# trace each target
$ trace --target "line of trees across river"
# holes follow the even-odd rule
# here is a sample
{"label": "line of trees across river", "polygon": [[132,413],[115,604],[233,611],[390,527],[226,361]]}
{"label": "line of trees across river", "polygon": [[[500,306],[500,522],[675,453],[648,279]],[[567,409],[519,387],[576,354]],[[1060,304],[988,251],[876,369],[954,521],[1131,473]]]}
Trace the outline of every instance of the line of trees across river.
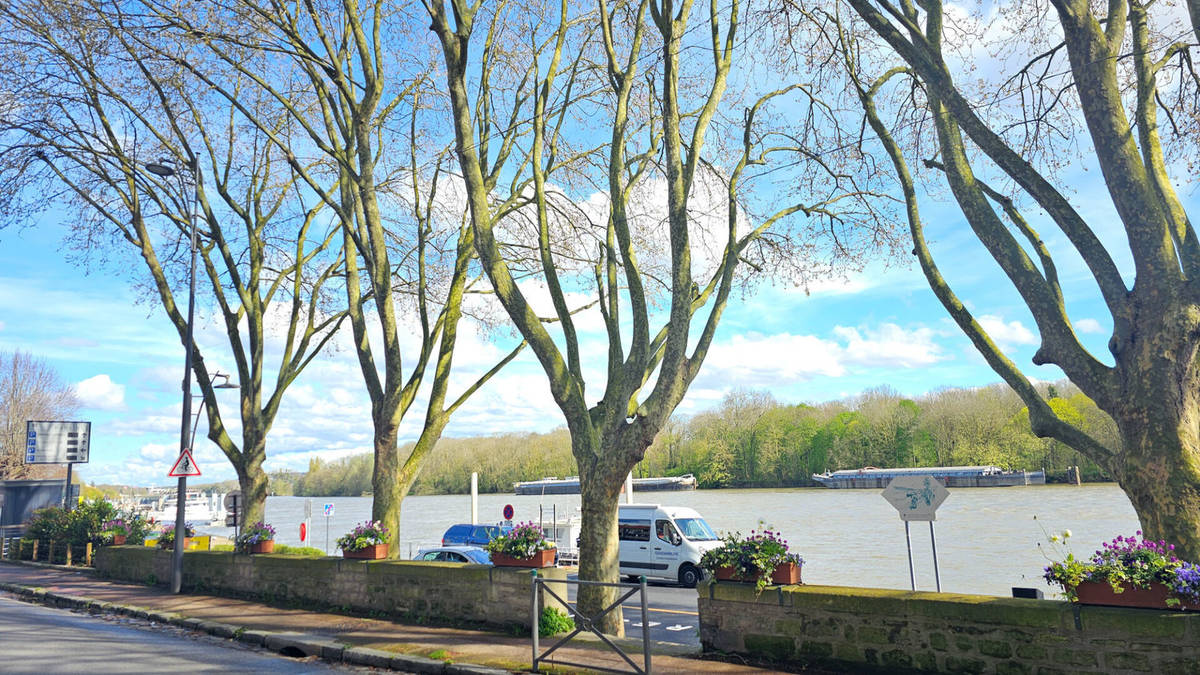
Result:
{"label": "line of trees across river", "polygon": [[[976,388],[946,388],[911,400],[884,386],[850,399],[818,404],[788,404],[777,401],[766,391],[737,391],[726,396],[719,407],[696,416],[674,418],[658,436],[635,471],[635,476],[695,474],[701,488],[814,486],[810,474],[841,468],[994,464],[1009,469],[1046,469],[1050,481],[1061,479],[1069,466],[1080,466],[1085,482],[1111,479],[1097,466],[1057,440],[1036,438],[1029,429],[1028,412],[1017,395],[1004,385]],[[432,460],[416,483],[413,494],[462,494],[469,490],[470,473],[478,471],[481,492],[511,492],[513,482],[577,474],[567,430],[559,429],[543,434],[509,434],[469,438],[443,438],[433,451]],[[370,492],[372,455],[364,454],[333,461],[311,460],[308,473],[278,473],[271,476],[271,491],[276,494],[306,496],[355,496]],[[1066,382],[1046,386],[1046,397],[1059,415],[1070,418],[1092,435],[1117,444],[1116,426],[1092,401]]]}

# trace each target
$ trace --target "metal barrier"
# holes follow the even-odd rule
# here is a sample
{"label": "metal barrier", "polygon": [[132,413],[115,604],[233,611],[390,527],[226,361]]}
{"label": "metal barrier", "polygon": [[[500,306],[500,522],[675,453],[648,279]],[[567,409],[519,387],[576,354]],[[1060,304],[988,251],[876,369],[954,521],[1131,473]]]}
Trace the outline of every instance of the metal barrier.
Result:
{"label": "metal barrier", "polygon": [[[634,673],[651,674],[651,651],[645,576],[640,577],[640,584],[614,583],[565,579],[550,579],[539,576],[537,571],[533,570],[531,614],[532,652],[532,672],[539,672],[539,664],[544,661],[559,665],[564,665],[602,671],[622,673],[628,672],[589,664],[582,664],[559,660],[550,660],[546,658],[586,629],[594,634],[632,668]],[[639,592],[642,618],[643,646],[643,666],[639,667],[620,647],[596,627],[599,621],[610,612],[617,611],[620,619],[620,608],[624,601]],[[575,624],[575,629],[544,652],[540,653],[539,628],[541,613],[539,590],[544,587],[547,593],[567,607]],[[577,586],[588,585],[629,589],[615,601],[594,616],[587,616],[549,587],[548,583],[558,583]]]}

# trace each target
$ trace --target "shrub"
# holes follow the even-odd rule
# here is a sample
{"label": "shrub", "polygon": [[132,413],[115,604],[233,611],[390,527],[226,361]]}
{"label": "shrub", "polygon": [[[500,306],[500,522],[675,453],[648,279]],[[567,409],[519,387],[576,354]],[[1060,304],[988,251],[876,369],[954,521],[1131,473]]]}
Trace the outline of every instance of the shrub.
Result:
{"label": "shrub", "polygon": [[539,620],[539,636],[546,637],[555,635],[575,629],[575,625],[571,617],[557,608],[549,607],[545,607],[542,611]]}
{"label": "shrub", "polygon": [[[1174,555],[1174,546],[1161,541],[1143,539],[1139,530],[1131,537],[1118,536],[1110,542],[1105,543],[1086,561],[1077,559],[1068,551],[1063,561],[1053,561],[1043,569],[1046,581],[1061,586],[1068,600],[1077,600],[1076,587],[1082,582],[1108,583],[1116,594],[1123,592],[1127,587],[1146,589],[1156,582],[1167,586],[1170,593],[1168,605],[1177,606],[1181,600],[1190,601],[1200,600],[1200,568],[1195,564],[1182,561]],[[1066,541],[1071,536],[1068,529],[1060,536],[1051,536],[1051,542]]]}

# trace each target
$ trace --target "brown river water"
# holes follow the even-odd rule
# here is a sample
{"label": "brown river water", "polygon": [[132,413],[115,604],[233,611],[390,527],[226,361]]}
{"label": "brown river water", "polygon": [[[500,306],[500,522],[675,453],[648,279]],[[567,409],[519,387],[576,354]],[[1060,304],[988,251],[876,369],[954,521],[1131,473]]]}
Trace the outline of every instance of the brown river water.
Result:
{"label": "brown river water", "polygon": [[[1054,591],[1040,577],[1049,559],[1062,559],[1068,550],[1049,542],[1049,535],[1071,530],[1070,551],[1086,557],[1106,540],[1135,533],[1139,524],[1129,501],[1114,483],[1079,486],[1054,485],[1021,487],[953,489],[938,511],[934,529],[942,591],[1009,596],[1013,586],[1041,588],[1050,597]],[[806,488],[634,493],[636,502],[690,507],[698,511],[718,533],[737,531],[745,534],[764,525],[783,533],[793,550],[804,558],[803,577],[805,583],[901,589],[910,588],[904,526],[893,507],[874,489],[848,490]],[[370,497],[269,497],[266,519],[278,529],[277,542],[297,546],[306,503],[312,503],[308,544],[335,553],[335,539],[370,516]],[[404,502],[398,540],[403,554],[415,553],[418,547],[438,544],[442,533],[452,524],[471,521],[469,495],[409,496]],[[555,507],[560,518],[573,514],[579,506],[579,495],[527,496],[492,494],[479,496],[479,520],[483,523],[499,522],[505,504],[515,507],[514,521],[539,520],[539,506],[547,523]],[[928,522],[911,523],[913,559],[919,591],[936,588]],[[200,526],[200,530],[220,534],[231,534],[231,528]],[[333,504],[333,515],[324,517],[324,504]]]}

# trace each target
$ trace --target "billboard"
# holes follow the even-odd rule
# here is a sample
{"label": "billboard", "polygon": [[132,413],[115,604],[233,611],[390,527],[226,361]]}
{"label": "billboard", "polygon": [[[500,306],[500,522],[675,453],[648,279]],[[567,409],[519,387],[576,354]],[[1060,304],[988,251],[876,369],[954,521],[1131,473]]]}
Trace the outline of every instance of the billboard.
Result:
{"label": "billboard", "polygon": [[51,464],[74,463],[88,463],[90,444],[90,422],[50,421],[27,421],[27,444],[25,458],[27,464],[47,463]]}

